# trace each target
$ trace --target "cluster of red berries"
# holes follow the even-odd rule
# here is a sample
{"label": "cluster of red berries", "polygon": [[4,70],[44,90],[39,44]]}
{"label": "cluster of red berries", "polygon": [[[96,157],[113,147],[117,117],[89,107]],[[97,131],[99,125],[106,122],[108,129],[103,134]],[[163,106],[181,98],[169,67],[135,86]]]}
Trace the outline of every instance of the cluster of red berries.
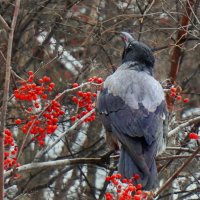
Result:
{"label": "cluster of red berries", "polygon": [[55,86],[55,83],[51,82],[51,81],[50,77],[46,76],[45,76],[41,79],[38,80],[39,85],[34,82],[34,75],[32,71],[28,71],[29,77],[27,81],[22,81],[20,82],[21,86],[13,92],[16,99],[24,101],[28,101],[32,102],[32,101],[36,102],[34,104],[35,108],[39,108],[39,103],[36,101],[39,99],[47,99],[47,93],[53,90]]}
{"label": "cluster of red berries", "polygon": [[[72,101],[77,105],[78,109],[78,113],[75,115],[71,117],[71,121],[76,121],[76,120],[81,118],[93,109],[95,100],[96,100],[97,94],[96,92],[86,91],[79,90],[78,92],[77,90],[76,96],[74,96],[72,97]],[[92,82],[96,84],[102,84],[103,80],[102,78],[94,76],[94,77],[88,79],[88,82]],[[85,119],[84,122],[90,122],[95,120],[95,112],[93,112],[90,116]],[[74,88],[78,87],[79,86],[78,83],[75,83],[71,86]],[[98,87],[97,90],[99,89]]]}
{"label": "cluster of red berries", "polygon": [[4,155],[4,169],[7,170],[8,170],[14,166],[18,167],[19,166],[21,165],[18,163],[17,162],[16,156],[18,151],[18,147],[14,144],[14,140],[12,134],[12,133],[9,129],[5,129],[4,134],[5,132],[4,141],[4,150],[5,148]]}
{"label": "cluster of red berries", "polygon": [[138,174],[136,174],[130,179],[128,179],[122,178],[121,174],[113,174],[112,176],[108,176],[106,177],[106,181],[110,182],[110,184],[112,184],[116,190],[117,194],[115,194],[108,192],[105,195],[106,200],[112,200],[116,199],[121,200],[141,200],[146,198],[147,196],[147,194],[146,193],[142,191],[142,185],[140,184],[135,184],[140,178]]}
{"label": "cluster of red berries", "polygon": [[63,112],[65,111],[61,110],[61,106],[60,103],[54,100],[53,100],[49,106],[48,104],[45,106],[48,106],[40,117],[38,119],[37,115],[32,115],[28,117],[28,122],[24,125],[21,128],[23,133],[27,134],[30,130],[30,134],[34,135],[35,136],[31,139],[33,140],[37,140],[40,145],[43,146],[44,144],[44,140],[46,136],[46,134],[52,134],[57,129],[58,117],[59,117],[65,113]]}
{"label": "cluster of red berries", "polygon": [[184,98],[184,100],[180,94],[180,90],[178,88],[174,87],[173,86],[170,90],[170,93],[171,97],[175,98],[177,101],[183,101],[184,103],[188,103],[189,102],[189,98]]}
{"label": "cluster of red berries", "polygon": [[[59,117],[65,113],[62,109],[61,111],[61,106],[59,102],[55,100],[49,101],[48,100],[48,96],[49,92],[53,90],[55,86],[55,83],[51,82],[51,81],[50,77],[46,76],[45,76],[41,79],[38,80],[38,84],[37,85],[34,81],[34,75],[32,71],[28,71],[29,77],[27,81],[21,82],[21,86],[18,89],[14,91],[14,95],[16,99],[25,101],[29,101],[33,104],[27,108],[27,111],[31,114],[28,118],[27,122],[21,128],[22,132],[26,134],[29,133],[35,136],[31,139],[33,140],[37,140],[40,145],[43,146],[45,142],[44,141],[46,134],[51,134],[57,129],[58,117]],[[42,104],[44,106],[44,110],[42,111],[42,115],[37,116],[37,115],[33,113],[33,109],[37,108],[42,108]],[[18,125],[21,124],[22,120],[18,119],[14,122]]]}
{"label": "cluster of red berries", "polygon": [[99,84],[103,83],[103,79],[100,77],[94,76],[90,78],[89,77],[88,82],[93,82]]}
{"label": "cluster of red berries", "polygon": [[190,139],[198,140],[199,138],[199,137],[197,133],[189,133],[189,135],[188,135]]}

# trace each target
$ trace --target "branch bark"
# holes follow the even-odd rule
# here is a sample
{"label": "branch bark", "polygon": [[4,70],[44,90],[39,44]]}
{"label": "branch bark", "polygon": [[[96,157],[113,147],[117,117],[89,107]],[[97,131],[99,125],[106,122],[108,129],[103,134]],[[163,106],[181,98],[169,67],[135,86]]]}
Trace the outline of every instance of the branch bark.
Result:
{"label": "branch bark", "polygon": [[[190,16],[192,12],[192,10],[191,10],[195,3],[195,1],[194,0],[190,0],[186,2],[186,8],[185,13],[182,17],[180,23],[181,27],[179,31],[178,32],[175,46],[173,52],[171,60],[171,68],[170,73],[169,75],[172,81],[172,83],[174,83],[177,77],[177,76],[180,66],[179,64],[181,56],[181,50],[187,38],[188,32],[188,28],[190,20]],[[169,111],[172,111],[173,107],[173,99],[168,93],[167,96],[167,103]]]}
{"label": "branch bark", "polygon": [[156,197],[168,187],[171,183],[181,172],[192,160],[200,151],[200,147],[198,147],[196,151],[180,166],[181,167],[177,169],[174,173],[164,184],[154,195],[154,199]]}
{"label": "branch bark", "polygon": [[0,21],[4,29],[8,32],[12,31],[11,30],[11,29],[7,23],[1,15],[0,16]]}
{"label": "branch bark", "polygon": [[[164,157],[158,157],[157,156],[156,161],[169,160],[174,159],[178,159],[187,158],[191,156],[192,155],[170,155],[172,156]],[[198,157],[196,158],[200,157],[200,154],[198,154],[194,157]]]}
{"label": "branch bark", "polygon": [[182,129],[186,127],[191,125],[200,121],[200,116],[196,117],[187,121],[187,122],[181,124],[174,129],[169,132],[168,133],[168,137],[171,137],[176,134]]}
{"label": "branch bark", "polygon": [[[26,164],[19,167],[15,169],[15,173],[24,173],[31,172],[33,170],[41,170],[47,168],[54,168],[62,166],[70,165],[85,164],[100,164],[105,161],[104,157],[100,158],[81,158],[67,159],[52,161],[43,162],[35,163]],[[12,174],[13,170],[10,170],[4,173],[5,178],[6,177],[10,176]]]}
{"label": "branch bark", "polygon": [[[0,161],[0,199],[2,199],[3,200],[4,196],[4,131],[6,124],[6,120],[7,106],[9,95],[10,80],[11,70],[11,63],[12,49],[14,33],[15,28],[17,19],[19,12],[20,4],[20,0],[16,0],[14,13],[11,25],[11,30],[9,31],[8,40],[7,54],[6,61],[6,70],[4,88],[3,103],[1,113],[0,135],[0,154],[1,152]],[[1,17],[1,21],[2,23],[2,19]]]}

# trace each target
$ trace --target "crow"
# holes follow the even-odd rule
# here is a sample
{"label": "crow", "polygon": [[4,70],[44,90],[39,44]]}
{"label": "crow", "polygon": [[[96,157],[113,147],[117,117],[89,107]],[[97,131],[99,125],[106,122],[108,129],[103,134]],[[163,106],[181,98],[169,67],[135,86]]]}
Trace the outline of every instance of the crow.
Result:
{"label": "crow", "polygon": [[138,174],[141,177],[137,183],[141,183],[144,190],[151,190],[157,187],[157,169],[155,159],[156,156],[164,151],[166,146],[167,118],[167,111],[164,93],[161,84],[153,77],[153,71],[155,59],[151,49],[143,43],[136,40],[127,32],[121,32],[121,35],[124,42],[124,50],[122,56],[122,63],[112,75],[108,76],[104,82],[103,87],[97,99],[97,109],[100,114],[100,117],[106,130],[106,140],[112,149],[120,149],[120,155],[118,167],[118,170],[124,178],[131,178],[134,174]]}

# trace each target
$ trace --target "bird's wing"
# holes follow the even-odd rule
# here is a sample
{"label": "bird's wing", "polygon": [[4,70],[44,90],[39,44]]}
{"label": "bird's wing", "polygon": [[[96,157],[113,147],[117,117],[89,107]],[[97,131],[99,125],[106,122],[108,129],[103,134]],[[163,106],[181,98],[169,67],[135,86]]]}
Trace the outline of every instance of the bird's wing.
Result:
{"label": "bird's wing", "polygon": [[111,131],[113,127],[121,133],[130,137],[144,137],[146,142],[150,145],[153,141],[157,139],[159,133],[161,128],[163,128],[163,120],[166,114],[166,108],[164,98],[164,94],[161,86],[155,79],[144,72],[139,72],[132,70],[118,70],[112,75],[107,78],[104,84],[104,89],[100,94],[98,98],[97,109],[98,107],[99,112],[103,114],[103,122],[107,130],[109,129]]}
{"label": "bird's wing", "polygon": [[131,171],[134,166],[137,166],[134,171],[139,174],[143,175],[143,184],[146,185],[151,175],[152,171],[155,167],[155,163],[154,158],[156,154],[163,147],[163,123],[166,113],[166,108],[164,98],[164,94],[161,85],[152,77],[144,72],[140,72],[133,70],[124,70],[119,68],[114,74],[108,77],[104,83],[104,87],[98,98],[97,105],[98,110],[101,115],[102,121],[106,129],[114,134],[122,145],[122,149],[121,153],[124,153],[123,149],[128,153],[135,165],[133,165],[126,163],[125,157],[122,156],[119,165],[119,170],[124,176],[131,177]]}

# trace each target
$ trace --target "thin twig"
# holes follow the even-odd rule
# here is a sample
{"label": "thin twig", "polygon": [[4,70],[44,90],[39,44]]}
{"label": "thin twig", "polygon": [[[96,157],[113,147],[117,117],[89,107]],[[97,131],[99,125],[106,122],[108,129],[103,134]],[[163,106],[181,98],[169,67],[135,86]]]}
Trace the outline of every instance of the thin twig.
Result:
{"label": "thin twig", "polygon": [[[192,155],[170,155],[172,156],[162,157],[158,157],[157,156],[156,161],[169,160],[174,159],[187,158],[191,156]],[[198,154],[194,157],[200,157],[200,154]]]}
{"label": "thin twig", "polygon": [[0,22],[3,26],[4,29],[8,32],[12,31],[11,30],[11,29],[7,23],[1,15],[0,16]]}
{"label": "thin twig", "polygon": [[181,172],[192,160],[199,152],[200,151],[200,147],[198,147],[196,151],[180,166],[174,173],[164,184],[154,195],[154,197],[156,197],[168,187],[169,185]]}
{"label": "thin twig", "polygon": [[13,70],[11,70],[12,74],[16,77],[22,81],[26,82],[25,81],[22,77],[21,77]]}
{"label": "thin twig", "polygon": [[190,152],[194,152],[194,150],[190,148],[178,147],[166,147],[166,150],[170,150],[183,151]]}
{"label": "thin twig", "polygon": [[196,117],[187,121],[187,122],[181,124],[174,129],[172,130],[168,133],[168,137],[171,137],[176,134],[182,129],[186,127],[191,125],[200,121],[200,116]]}
{"label": "thin twig", "polygon": [[143,15],[146,16],[150,9],[151,9],[155,2],[155,0],[152,0],[152,1],[149,7],[146,7],[148,8],[144,11]]}

